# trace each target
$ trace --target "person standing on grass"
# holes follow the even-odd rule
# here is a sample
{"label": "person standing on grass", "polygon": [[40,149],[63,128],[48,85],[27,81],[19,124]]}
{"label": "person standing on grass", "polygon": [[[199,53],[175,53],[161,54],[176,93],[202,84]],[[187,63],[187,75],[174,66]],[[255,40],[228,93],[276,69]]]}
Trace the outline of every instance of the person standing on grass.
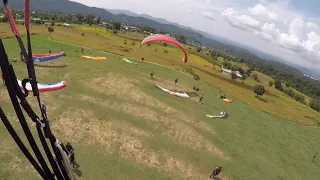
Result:
{"label": "person standing on grass", "polygon": [[317,155],[317,153],[313,156],[312,161],[313,163]]}
{"label": "person standing on grass", "polygon": [[81,51],[81,53],[84,53],[84,50],[82,46]]}
{"label": "person standing on grass", "polygon": [[152,80],[153,78],[154,80],[153,76],[155,72],[152,71],[150,74]]}
{"label": "person standing on grass", "polygon": [[222,167],[223,166],[219,166],[215,168],[209,178],[212,178],[220,174]]}
{"label": "person standing on grass", "polygon": [[175,86],[178,82],[178,77],[175,81]]}
{"label": "person standing on grass", "polygon": [[13,61],[16,62],[16,58],[14,56]]}
{"label": "person standing on grass", "polygon": [[204,98],[202,94],[199,100],[199,102],[202,102],[203,98]]}

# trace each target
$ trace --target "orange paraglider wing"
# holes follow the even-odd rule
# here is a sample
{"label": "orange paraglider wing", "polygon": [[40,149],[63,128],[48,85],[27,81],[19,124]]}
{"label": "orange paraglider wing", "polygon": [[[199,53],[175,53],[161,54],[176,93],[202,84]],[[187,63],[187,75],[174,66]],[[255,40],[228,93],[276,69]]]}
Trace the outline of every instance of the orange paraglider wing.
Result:
{"label": "orange paraglider wing", "polygon": [[184,52],[184,55],[183,60],[185,64],[188,60],[188,57],[186,52],[184,48],[183,47],[180,42],[179,42],[175,39],[169,36],[160,34],[156,34],[158,35],[152,35],[147,37],[143,40],[141,44],[142,46],[147,43],[155,41],[162,41],[166,42],[171,43],[177,46]]}

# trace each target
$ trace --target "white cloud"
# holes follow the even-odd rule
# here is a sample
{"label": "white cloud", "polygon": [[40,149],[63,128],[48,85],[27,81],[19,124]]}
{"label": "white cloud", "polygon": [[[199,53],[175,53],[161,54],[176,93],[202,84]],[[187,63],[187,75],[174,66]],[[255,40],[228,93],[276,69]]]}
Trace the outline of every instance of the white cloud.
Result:
{"label": "white cloud", "polygon": [[301,18],[296,18],[292,20],[289,26],[289,33],[290,35],[295,37],[300,38],[304,35],[302,34],[306,25],[303,19]]}
{"label": "white cloud", "polygon": [[207,11],[203,13],[203,16],[208,19],[213,20],[214,20],[213,14],[214,13],[210,12]]}
{"label": "white cloud", "polygon": [[264,6],[260,4],[258,4],[252,8],[250,8],[248,9],[251,14],[257,17],[264,18],[262,19],[278,20],[278,15],[275,13],[271,11],[270,11]]}
{"label": "white cloud", "polygon": [[221,13],[221,16],[232,26],[236,28],[237,28],[248,31],[252,31],[254,32],[255,30],[259,29],[260,22],[249,16],[245,15],[239,15],[235,9],[233,8],[229,8],[227,9]]}
{"label": "white cloud", "polygon": [[[320,27],[316,24],[312,22],[306,22],[301,18],[293,18],[287,27],[288,31],[287,33],[281,31],[277,28],[275,23],[265,23],[260,27],[260,22],[246,15],[240,15],[234,8],[229,8],[221,13],[221,16],[232,26],[239,29],[250,32],[265,40],[269,42],[277,45],[280,47],[291,51],[313,64],[320,65],[320,33],[316,33],[320,31]],[[308,32],[308,28],[315,30],[305,34]],[[303,40],[305,35],[307,40]]]}

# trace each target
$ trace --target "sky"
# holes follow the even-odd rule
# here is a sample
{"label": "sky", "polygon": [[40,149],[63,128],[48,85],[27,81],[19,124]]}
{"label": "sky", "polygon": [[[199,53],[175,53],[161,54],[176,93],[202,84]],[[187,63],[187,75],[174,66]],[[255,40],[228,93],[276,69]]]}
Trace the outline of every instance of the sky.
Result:
{"label": "sky", "polygon": [[241,43],[281,58],[291,63],[297,64],[306,67],[310,67],[320,69],[320,13],[319,9],[320,5],[320,0],[163,0],[159,1],[143,0],[119,0],[115,1],[97,0],[72,0],[90,6],[111,9],[120,9],[129,10],[141,14],[147,14],[159,18],[163,18],[169,21],[204,31],[208,33]]}

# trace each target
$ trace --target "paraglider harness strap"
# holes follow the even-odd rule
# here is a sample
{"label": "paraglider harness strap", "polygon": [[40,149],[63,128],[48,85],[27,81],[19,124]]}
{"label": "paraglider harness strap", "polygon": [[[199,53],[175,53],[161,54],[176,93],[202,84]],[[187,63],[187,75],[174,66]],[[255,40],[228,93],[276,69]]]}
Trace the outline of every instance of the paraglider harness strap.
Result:
{"label": "paraglider harness strap", "polygon": [[[22,52],[26,60],[26,62],[29,78],[22,81],[22,85],[24,90],[24,94],[21,90],[17,81],[12,65],[10,65],[1,40],[0,41],[0,59],[1,57],[0,65],[2,70],[9,95],[21,125],[34,152],[43,169],[38,168],[37,164],[33,164],[32,159],[28,158],[28,153],[24,152],[23,146],[20,147],[19,142],[17,142],[17,138],[13,137],[20,148],[41,176],[45,179],[54,179],[54,178],[43,157],[34,139],[28,126],[25,118],[19,105],[17,97],[20,99],[20,103],[29,116],[36,125],[39,137],[43,147],[51,165],[55,175],[60,180],[68,180],[72,177],[66,172],[67,170],[61,160],[61,151],[58,151],[58,148],[54,144],[57,140],[51,132],[46,114],[46,110],[45,105],[41,104],[39,92],[37,84],[34,66],[32,58],[31,42],[30,38],[29,27],[29,7],[30,3],[29,0],[25,0],[25,26],[27,31],[28,53],[27,55],[25,48],[21,39],[18,31],[7,0],[3,0],[4,5],[7,13],[12,31],[15,35],[17,39]],[[29,104],[26,99],[29,93],[26,88],[26,85],[29,81],[32,87],[33,95],[37,97],[38,104],[41,110],[42,120],[38,117]],[[49,139],[57,160],[60,167],[60,171],[54,160],[43,134],[42,130],[44,130],[45,137]],[[0,116],[4,123],[6,119],[4,116]],[[11,135],[15,134],[9,131],[13,130],[7,127],[7,128]],[[61,174],[62,171],[63,177]]]}

